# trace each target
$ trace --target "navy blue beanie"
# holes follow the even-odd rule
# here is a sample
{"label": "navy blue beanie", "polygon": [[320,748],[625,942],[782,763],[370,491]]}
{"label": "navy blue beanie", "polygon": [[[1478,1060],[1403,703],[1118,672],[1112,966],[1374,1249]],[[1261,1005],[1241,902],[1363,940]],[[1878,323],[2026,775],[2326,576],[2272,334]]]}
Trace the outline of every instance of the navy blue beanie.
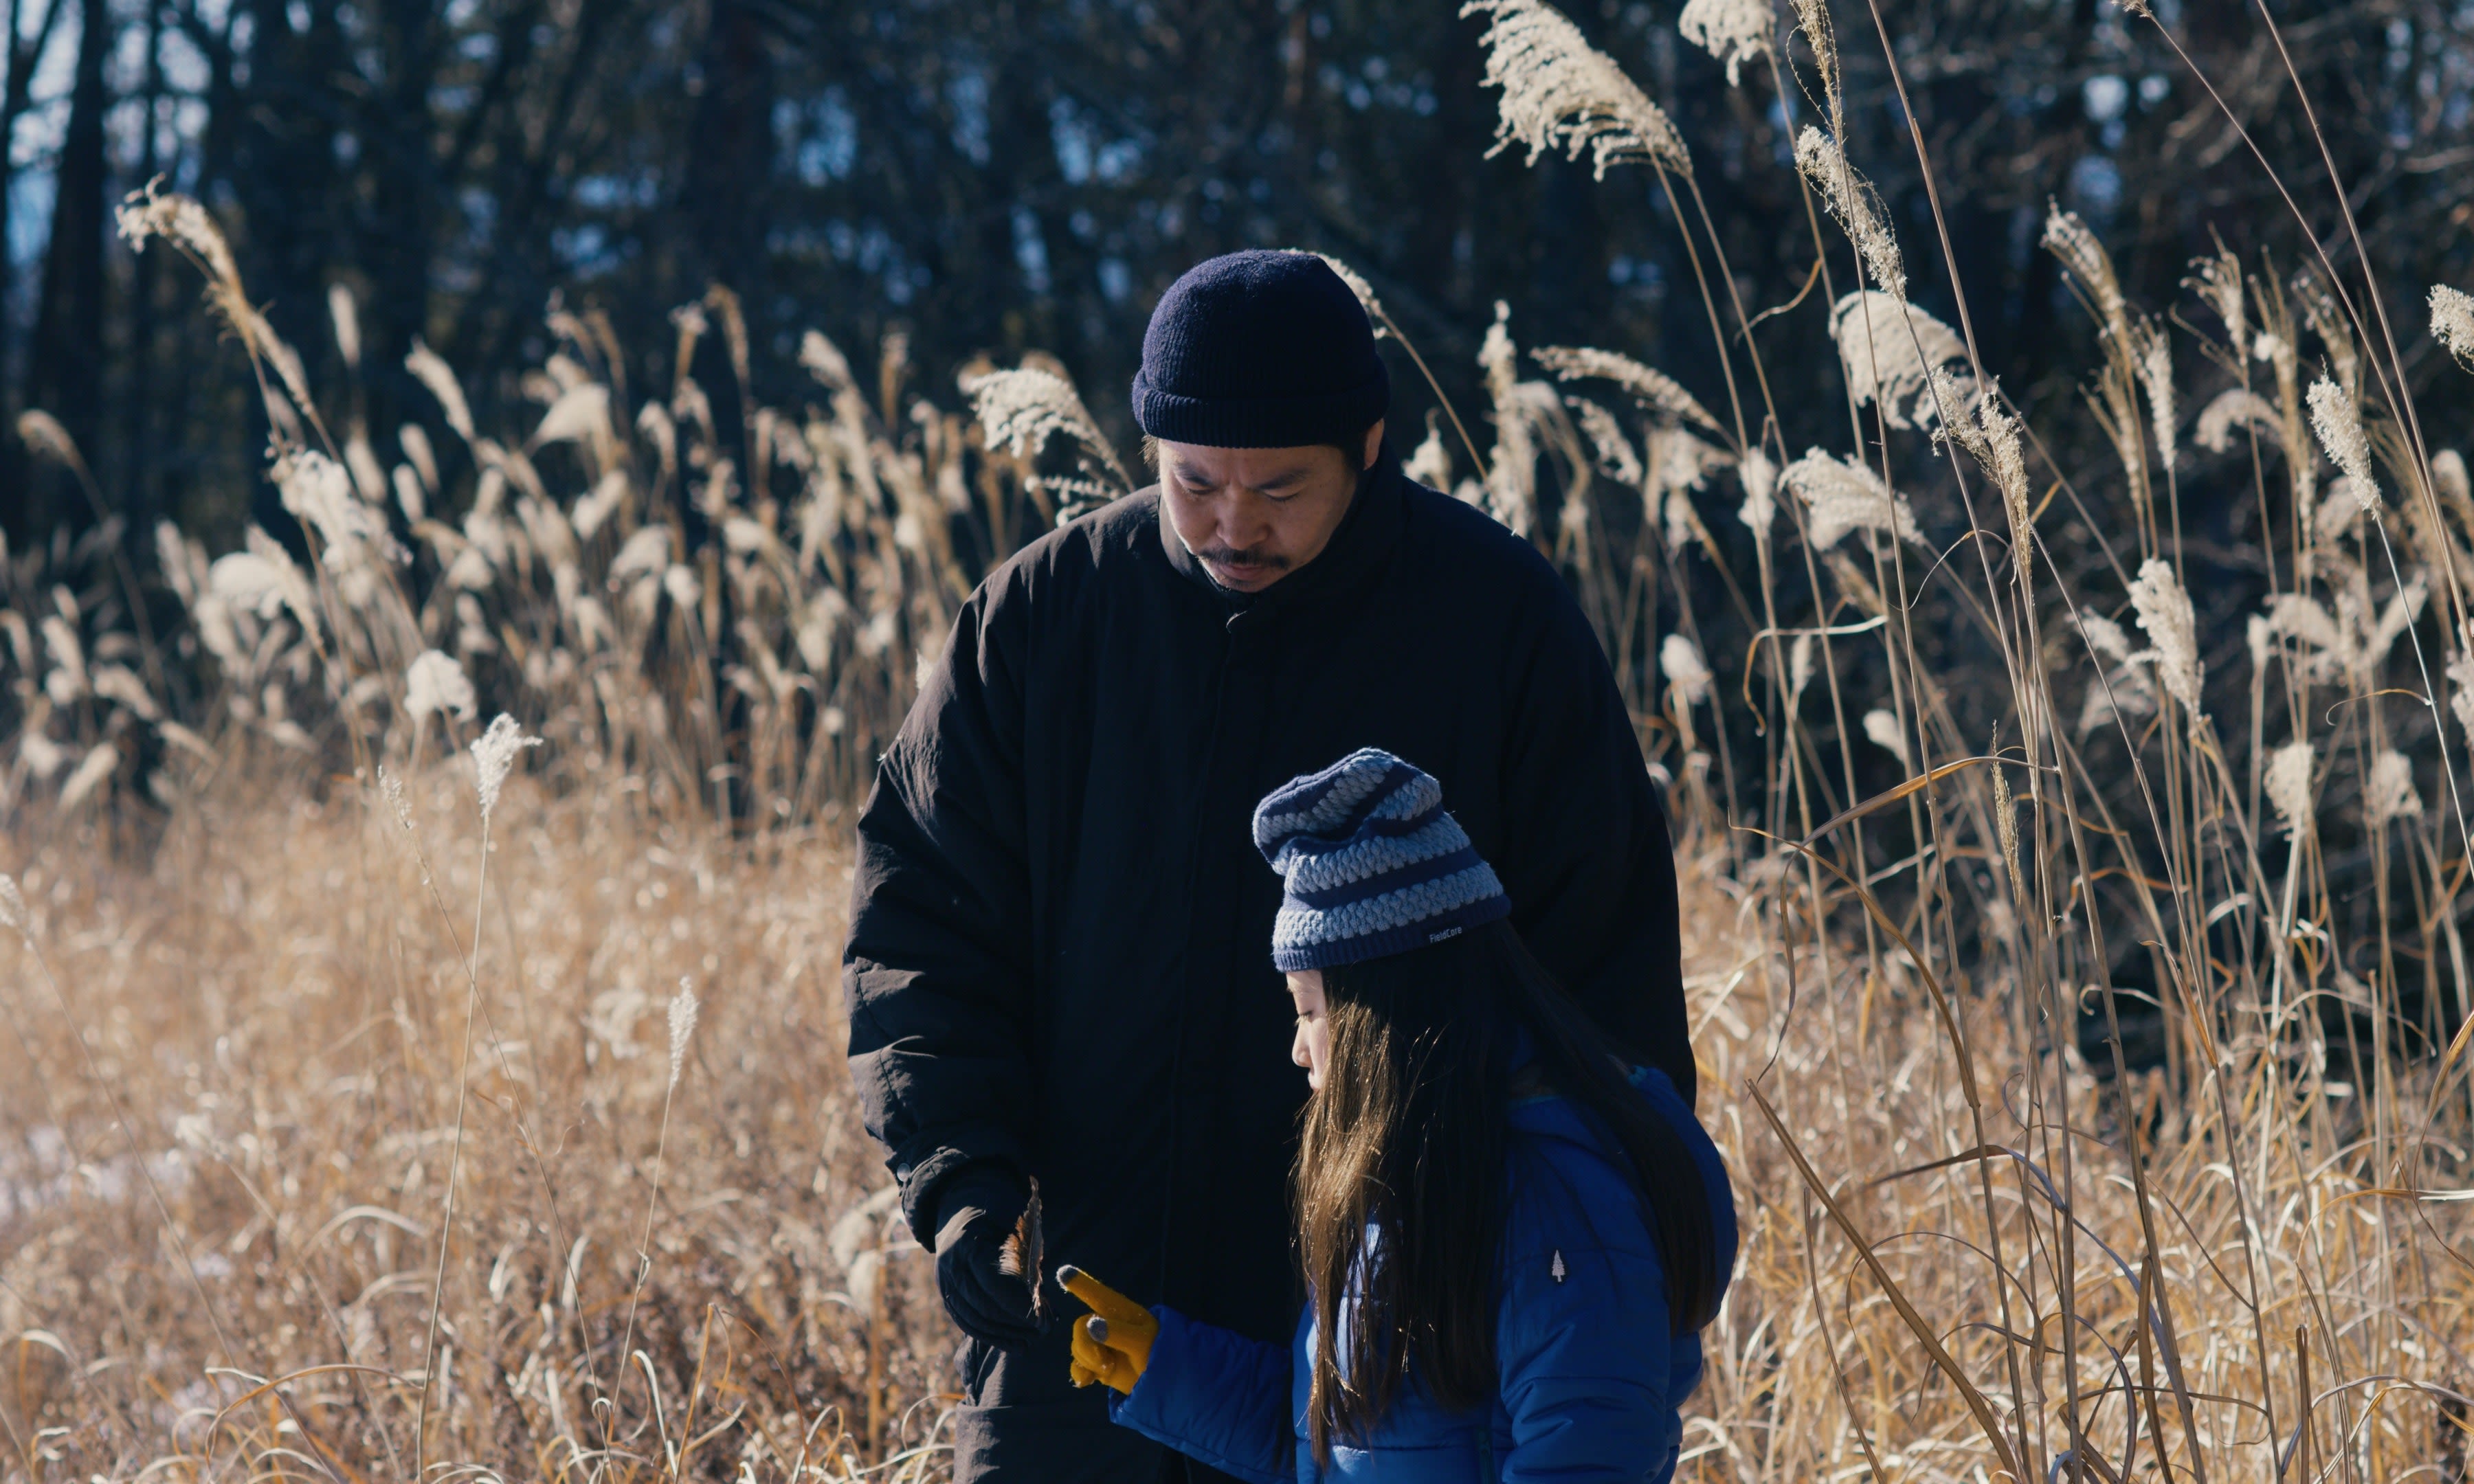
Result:
{"label": "navy blue beanie", "polygon": [[1249,250],[1206,260],[1185,273],[1157,302],[1145,334],[1142,364],[1130,389],[1133,416],[1144,432],[1161,441],[1227,448],[1352,445],[1389,408],[1389,379],[1367,314],[1350,289],[1325,262],[1310,252]]}
{"label": "navy blue beanie", "polygon": [[1442,809],[1439,781],[1388,752],[1368,748],[1317,774],[1296,778],[1261,801],[1253,816],[1253,842],[1285,880],[1284,898],[1273,929],[1273,965],[1283,972],[1321,969],[1410,951],[1509,915],[1510,903],[1497,878],[1455,820]]}

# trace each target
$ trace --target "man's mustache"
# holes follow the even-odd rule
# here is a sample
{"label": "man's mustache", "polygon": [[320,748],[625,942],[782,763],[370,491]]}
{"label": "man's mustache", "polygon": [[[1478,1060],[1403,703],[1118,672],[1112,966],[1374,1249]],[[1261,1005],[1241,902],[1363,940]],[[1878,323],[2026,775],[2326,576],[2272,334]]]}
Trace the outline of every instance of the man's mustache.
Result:
{"label": "man's mustache", "polygon": [[1200,560],[1223,566],[1257,567],[1273,570],[1285,570],[1292,564],[1288,559],[1262,549],[1241,549],[1224,546],[1202,548],[1193,554]]}

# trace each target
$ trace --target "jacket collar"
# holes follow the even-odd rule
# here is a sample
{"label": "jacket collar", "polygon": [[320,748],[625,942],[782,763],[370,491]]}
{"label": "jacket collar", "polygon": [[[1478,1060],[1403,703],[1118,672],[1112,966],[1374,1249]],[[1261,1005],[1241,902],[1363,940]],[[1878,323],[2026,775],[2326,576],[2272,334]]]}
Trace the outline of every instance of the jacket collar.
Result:
{"label": "jacket collar", "polygon": [[[1257,594],[1235,593],[1214,582],[1178,538],[1164,509],[1158,518],[1159,536],[1167,561],[1183,578],[1224,601],[1232,610],[1264,611],[1317,602],[1352,587],[1389,556],[1398,538],[1402,524],[1406,477],[1387,441],[1374,465],[1362,472],[1348,511],[1322,552],[1313,561]],[[1158,497],[1163,507],[1171,497],[1163,484]]]}

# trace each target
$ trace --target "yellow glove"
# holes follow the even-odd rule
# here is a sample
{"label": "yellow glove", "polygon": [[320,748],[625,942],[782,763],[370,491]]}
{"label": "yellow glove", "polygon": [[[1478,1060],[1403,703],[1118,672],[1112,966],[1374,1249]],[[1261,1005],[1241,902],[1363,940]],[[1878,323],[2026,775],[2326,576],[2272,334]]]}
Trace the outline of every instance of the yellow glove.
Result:
{"label": "yellow glove", "polygon": [[1130,1394],[1147,1367],[1151,1348],[1159,1328],[1158,1319],[1145,1308],[1075,1267],[1060,1264],[1055,1274],[1061,1287],[1096,1311],[1090,1316],[1075,1322],[1071,1331],[1071,1378],[1078,1388],[1101,1381],[1122,1394]]}

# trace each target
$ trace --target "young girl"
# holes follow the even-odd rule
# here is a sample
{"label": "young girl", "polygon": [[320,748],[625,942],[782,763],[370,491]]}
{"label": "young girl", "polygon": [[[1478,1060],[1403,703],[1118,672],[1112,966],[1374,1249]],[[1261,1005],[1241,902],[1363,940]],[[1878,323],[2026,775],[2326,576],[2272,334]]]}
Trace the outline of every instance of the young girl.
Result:
{"label": "young girl", "polygon": [[1662,1072],[1628,1065],[1520,943],[1500,883],[1441,803],[1437,780],[1390,754],[1370,749],[1274,792],[1255,811],[1254,840],[1287,883],[1273,950],[1298,1011],[1295,1053],[1311,1085],[1296,1175],[1297,1242],[1309,1295],[1292,1347],[1268,1346],[1159,1306],[1147,1310],[1069,1266],[1058,1281],[1096,1312],[1072,1329],[1075,1382],[1114,1387],[1113,1420],[1245,1480],[1498,1481],[1668,1480],[1676,1464],[1682,1401],[1703,1370],[1697,1331],[1713,1317],[1733,1264],[1736,1227],[1718,1153]]}

